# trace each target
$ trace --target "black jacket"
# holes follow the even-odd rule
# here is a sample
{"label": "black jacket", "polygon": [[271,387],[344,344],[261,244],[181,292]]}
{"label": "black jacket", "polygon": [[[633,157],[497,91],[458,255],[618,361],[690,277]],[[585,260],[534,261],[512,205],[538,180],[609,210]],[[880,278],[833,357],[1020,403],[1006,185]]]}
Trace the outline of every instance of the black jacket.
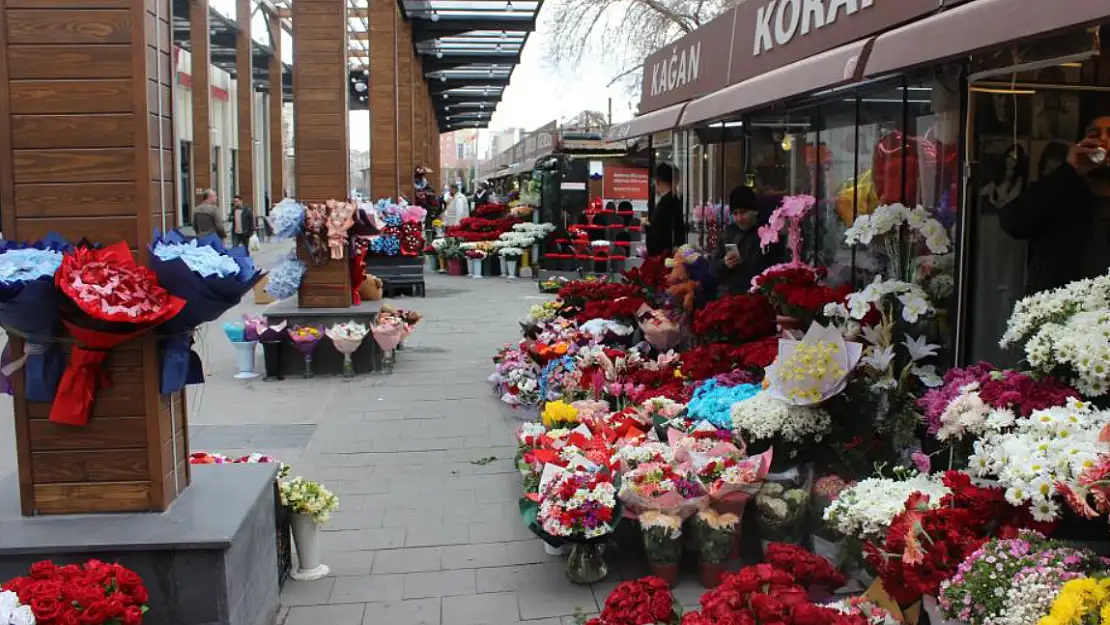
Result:
{"label": "black jacket", "polygon": [[686,243],[686,235],[682,202],[671,192],[662,196],[657,203],[647,228],[646,239],[646,246],[648,255],[652,256],[671,252]]}
{"label": "black jacket", "polygon": [[1071,165],[1064,164],[1055,171],[1030,186],[1000,211],[1000,224],[1003,230],[1015,238],[1028,241],[1028,257],[1026,294],[1057,288],[1075,280],[1092,276],[1083,275],[1083,260],[1087,246],[1091,241],[1091,229],[1095,198],[1083,179]]}
{"label": "black jacket", "polygon": [[[714,259],[714,269],[721,292],[730,295],[746,293],[751,289],[751,280],[773,264],[773,255],[776,251],[775,247],[770,248],[767,255],[761,250],[759,236],[756,228],[744,231],[734,223],[730,223],[724,231]],[[741,263],[734,268],[729,268],[724,261],[727,243],[737,245]]]}
{"label": "black jacket", "polygon": [[233,234],[249,237],[255,233],[255,227],[253,210],[245,204],[242,208],[242,220],[246,225],[246,229],[240,230],[240,222],[236,218],[236,209],[233,208],[231,218],[232,224],[231,228]]}

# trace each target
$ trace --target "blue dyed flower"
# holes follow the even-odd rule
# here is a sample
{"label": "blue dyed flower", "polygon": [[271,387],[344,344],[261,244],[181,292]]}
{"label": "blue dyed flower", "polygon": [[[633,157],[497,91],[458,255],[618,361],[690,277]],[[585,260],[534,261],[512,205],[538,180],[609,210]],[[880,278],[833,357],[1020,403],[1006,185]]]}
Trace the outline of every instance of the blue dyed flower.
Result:
{"label": "blue dyed flower", "polygon": [[32,247],[17,248],[0,253],[0,282],[7,285],[54,276],[61,263],[63,254],[59,251],[52,249],[39,249]]}
{"label": "blue dyed flower", "polygon": [[303,233],[305,206],[291,199],[286,199],[274,206],[268,219],[277,238],[291,238]]}
{"label": "blue dyed flower", "polygon": [[265,290],[268,294],[277,299],[283,299],[294,296],[299,288],[304,274],[307,270],[306,265],[297,259],[295,255],[291,253],[269,272],[269,279]]}
{"label": "blue dyed flower", "polygon": [[159,242],[154,245],[153,253],[160,259],[165,261],[180,259],[194,272],[203,277],[217,276],[221,278],[239,274],[241,268],[239,263],[233,258],[225,253],[221,253],[209,245],[200,245],[195,239],[182,243],[169,243]]}
{"label": "blue dyed flower", "polygon": [[719,428],[732,429],[731,409],[734,404],[747,400],[756,395],[761,389],[760,385],[750,384],[742,384],[735,386],[726,386],[719,384],[716,380],[710,379],[699,385],[695,390],[687,407],[687,413],[691,418],[705,420]]}

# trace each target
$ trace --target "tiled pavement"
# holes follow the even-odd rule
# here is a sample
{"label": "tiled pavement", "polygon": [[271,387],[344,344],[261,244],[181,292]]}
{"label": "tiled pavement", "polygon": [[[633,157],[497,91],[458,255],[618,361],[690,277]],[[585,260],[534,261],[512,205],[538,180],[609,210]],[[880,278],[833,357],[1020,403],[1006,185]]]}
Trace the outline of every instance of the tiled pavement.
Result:
{"label": "tiled pavement", "polygon": [[[192,450],[271,453],[291,464],[295,473],[324,482],[341,496],[341,507],[321,535],[324,558],[333,575],[319,582],[287,582],[278,622],[287,625],[558,625],[574,622],[574,614],[593,614],[621,576],[620,570],[593,588],[573,586],[565,579],[563,559],[545,555],[541,544],[521,524],[517,508],[520,480],[513,467],[515,416],[493,397],[486,381],[497,346],[520,337],[516,321],[541,299],[532,282],[430,276],[426,298],[400,301],[426,315],[423,323],[409,339],[392,375],[364,376],[351,381],[333,378],[289,379],[282,383],[242,382],[231,378],[235,371],[234,353],[215,323],[199,343],[208,382],[189,391]],[[14,468],[10,427],[0,427],[0,478]],[[675,591],[684,605],[694,605],[703,589],[688,581]],[[0,424],[10,423],[10,402],[0,402]],[[260,311],[262,307],[245,303],[228,316]],[[263,255],[277,257],[272,246]],[[487,465],[477,461],[495,456]]]}

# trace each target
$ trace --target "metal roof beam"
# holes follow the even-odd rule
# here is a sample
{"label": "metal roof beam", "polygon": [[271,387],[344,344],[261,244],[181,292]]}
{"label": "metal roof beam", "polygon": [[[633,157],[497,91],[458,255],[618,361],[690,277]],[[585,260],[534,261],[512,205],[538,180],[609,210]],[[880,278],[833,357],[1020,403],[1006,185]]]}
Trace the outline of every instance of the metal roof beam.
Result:
{"label": "metal roof beam", "polygon": [[452,19],[443,18],[438,21],[420,20],[413,22],[413,39],[414,43],[462,35],[475,31],[501,31],[517,33],[534,32],[536,24],[536,17],[529,15],[510,18],[504,17],[484,19],[480,18]]}

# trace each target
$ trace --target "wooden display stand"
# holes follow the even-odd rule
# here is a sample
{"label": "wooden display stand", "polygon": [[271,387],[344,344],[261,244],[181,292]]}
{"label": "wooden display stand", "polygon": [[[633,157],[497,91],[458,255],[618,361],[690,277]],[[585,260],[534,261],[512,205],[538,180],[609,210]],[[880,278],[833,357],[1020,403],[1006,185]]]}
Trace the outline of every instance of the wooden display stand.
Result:
{"label": "wooden display stand", "polygon": [[349,308],[353,300],[350,264],[349,258],[336,260],[330,259],[323,263],[316,264],[310,259],[302,239],[298,236],[297,245],[297,256],[307,267],[298,292],[298,303],[301,308],[311,309],[322,308]]}
{"label": "wooden display stand", "polygon": [[[151,333],[111,351],[103,367],[109,382],[99,386],[87,426],[58,425],[48,420],[52,404],[27,402],[19,392],[16,396],[15,420],[21,508],[23,515],[163,511],[189,484],[187,417],[183,392],[158,396],[158,377],[143,374],[161,370],[155,334]],[[13,352],[17,357],[23,350],[23,341],[11,338]],[[23,371],[13,376],[13,388],[23,389]]]}

